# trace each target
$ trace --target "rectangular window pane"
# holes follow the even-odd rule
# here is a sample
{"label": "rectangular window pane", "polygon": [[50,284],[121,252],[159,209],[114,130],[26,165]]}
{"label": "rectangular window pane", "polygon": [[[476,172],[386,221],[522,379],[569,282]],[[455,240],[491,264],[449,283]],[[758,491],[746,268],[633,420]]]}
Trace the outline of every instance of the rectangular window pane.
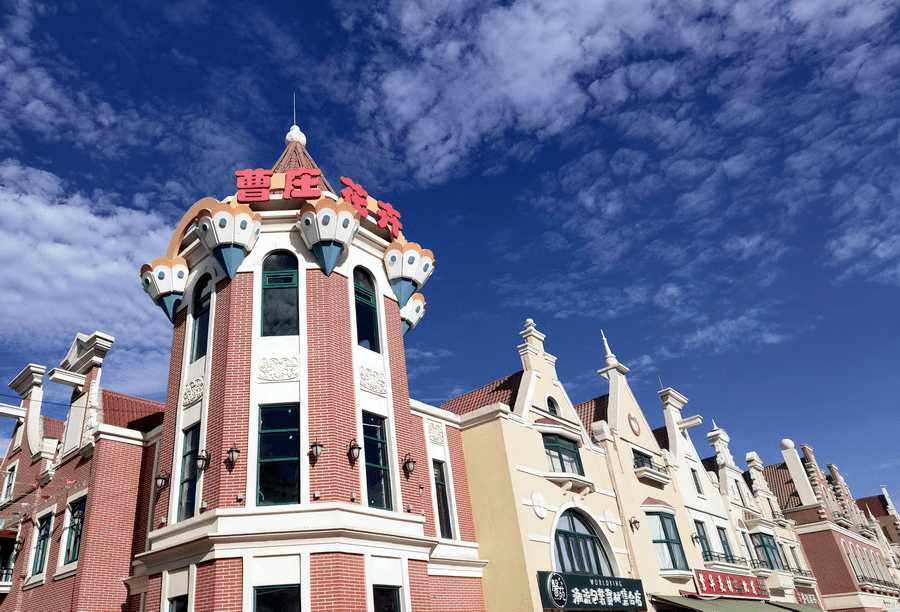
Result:
{"label": "rectangular window pane", "polygon": [[9,468],[9,471],[6,480],[3,499],[9,499],[12,495],[14,479],[15,479],[15,467]]}
{"label": "rectangular window pane", "polygon": [[299,405],[285,405],[259,406],[260,420],[258,462],[258,505],[265,505],[299,503],[299,484],[301,451],[300,446],[299,415]]}
{"label": "rectangular window pane", "polygon": [[359,299],[359,292],[357,292],[356,310],[357,338],[358,345],[369,349],[376,352],[380,352],[377,328],[377,311],[374,305],[370,306]]}
{"label": "rectangular window pane", "polygon": [[83,499],[70,505],[69,510],[69,523],[67,543],[64,561],[67,564],[77,561],[79,554],[81,537],[86,501]]}
{"label": "rectangular window pane", "polygon": [[169,608],[170,612],[187,612],[188,608],[188,595],[183,595],[173,598],[169,599]]}
{"label": "rectangular window pane", "polygon": [[379,586],[373,586],[374,612],[401,612],[399,593],[399,587]]}
{"label": "rectangular window pane", "polygon": [[255,612],[300,612],[301,608],[300,603],[300,585],[290,585],[287,586],[258,587],[254,589],[255,599]]}
{"label": "rectangular window pane", "polygon": [[41,574],[44,570],[50,534],[50,528],[51,516],[47,515],[38,520],[37,531],[37,537],[34,552],[34,559],[32,567],[32,574]]}
{"label": "rectangular window pane", "polygon": [[384,418],[368,413],[363,414],[364,450],[365,454],[368,506],[392,510],[392,504],[390,488],[390,471],[388,461],[387,436]]}
{"label": "rectangular window pane", "polygon": [[210,295],[208,294],[200,299],[201,301],[194,313],[194,321],[192,339],[192,362],[206,355],[207,351],[210,313]]}
{"label": "rectangular window pane", "polygon": [[262,309],[263,323],[262,336],[274,336],[295,335],[299,333],[299,311],[298,307],[299,301],[297,286],[295,282],[290,286],[268,288],[264,289]]}
{"label": "rectangular window pane", "polygon": [[298,440],[299,432],[294,431],[292,432],[272,432],[261,435],[260,442],[259,456],[261,460],[286,458],[295,459],[298,457]]}
{"label": "rectangular window pane", "polygon": [[184,432],[184,437],[181,472],[179,506],[178,521],[194,516],[198,474],[196,462],[199,446],[200,425],[197,425]]}
{"label": "rectangular window pane", "polygon": [[433,461],[433,467],[438,513],[441,536],[445,538],[453,538],[449,499],[444,468],[444,464],[438,461]]}

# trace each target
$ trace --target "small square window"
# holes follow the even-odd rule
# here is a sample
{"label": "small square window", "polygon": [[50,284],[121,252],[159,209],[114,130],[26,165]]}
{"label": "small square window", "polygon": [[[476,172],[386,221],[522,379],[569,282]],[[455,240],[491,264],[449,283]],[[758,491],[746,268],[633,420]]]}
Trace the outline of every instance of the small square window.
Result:
{"label": "small square window", "polygon": [[375,585],[373,589],[374,612],[401,612],[400,601],[400,591],[399,587]]}

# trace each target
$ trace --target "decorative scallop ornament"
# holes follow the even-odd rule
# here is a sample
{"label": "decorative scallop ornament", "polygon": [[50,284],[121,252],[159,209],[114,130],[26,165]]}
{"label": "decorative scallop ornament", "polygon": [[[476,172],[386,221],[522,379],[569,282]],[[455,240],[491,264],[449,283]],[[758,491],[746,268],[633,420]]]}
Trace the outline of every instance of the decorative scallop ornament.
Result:
{"label": "decorative scallop ornament", "polygon": [[234,277],[239,267],[257,241],[261,224],[261,216],[245,205],[241,204],[233,206],[229,203],[220,203],[215,206],[201,210],[198,214],[196,222],[198,232],[203,242],[211,251],[230,279]]}
{"label": "decorative scallop ornament", "polygon": [[170,258],[157,258],[152,264],[145,264],[140,271],[142,285],[146,293],[163,309],[170,321],[174,323],[174,316],[181,302],[186,286],[188,274],[188,269],[186,259],[180,257]]}
{"label": "decorative scallop ornament", "polygon": [[416,293],[411,296],[406,305],[402,307],[400,311],[404,334],[416,327],[418,323],[425,314],[426,304],[424,297],[421,293]]}
{"label": "decorative scallop ornament", "polygon": [[429,249],[424,249],[416,243],[407,243],[393,242],[387,249],[383,257],[386,272],[393,291],[397,298],[401,309],[405,306],[410,298],[427,280],[434,271],[434,255]]}
{"label": "decorative scallop ornament", "polygon": [[312,251],[318,263],[328,277],[331,274],[343,254],[356,236],[359,228],[359,213],[348,203],[323,197],[314,202],[306,202],[298,213],[295,225],[307,247]]}

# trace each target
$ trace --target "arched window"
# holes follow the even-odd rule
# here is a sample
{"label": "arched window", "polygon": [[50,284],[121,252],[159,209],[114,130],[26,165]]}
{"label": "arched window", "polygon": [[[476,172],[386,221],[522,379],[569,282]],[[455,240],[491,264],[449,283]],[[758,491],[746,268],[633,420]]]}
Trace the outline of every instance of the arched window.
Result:
{"label": "arched window", "polygon": [[557,571],[572,573],[608,576],[614,576],[611,565],[599,538],[591,527],[581,515],[571,510],[567,510],[561,515],[555,534],[555,547],[554,551]]}
{"label": "arched window", "polygon": [[356,267],[354,271],[354,284],[356,316],[357,344],[376,352],[380,352],[378,325],[376,292],[374,280],[368,272],[360,267]]}
{"label": "arched window", "polygon": [[555,415],[559,415],[558,403],[551,397],[547,397],[547,406],[548,412]]}
{"label": "arched window", "polygon": [[276,251],[267,256],[263,264],[262,287],[262,336],[271,336],[297,335],[299,331],[298,286],[298,266],[296,256],[286,251]]}
{"label": "arched window", "polygon": [[210,315],[210,304],[212,289],[212,279],[210,275],[203,275],[196,284],[193,296],[192,307],[193,328],[192,335],[191,363],[207,355]]}

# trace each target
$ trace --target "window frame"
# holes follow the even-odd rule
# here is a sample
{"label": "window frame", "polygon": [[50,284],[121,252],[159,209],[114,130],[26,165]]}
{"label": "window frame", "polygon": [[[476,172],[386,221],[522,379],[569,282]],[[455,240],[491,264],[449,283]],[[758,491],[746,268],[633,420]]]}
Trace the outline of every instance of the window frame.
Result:
{"label": "window frame", "polygon": [[[258,408],[257,468],[256,501],[256,506],[271,506],[296,504],[301,502],[301,491],[302,461],[303,455],[301,443],[301,426],[300,407],[299,403],[260,404]],[[274,463],[285,464],[290,463],[294,464],[296,472],[295,493],[294,499],[290,501],[264,501],[260,498],[263,494],[261,489],[263,464],[276,464]],[[281,435],[293,432],[296,436],[296,455],[267,458],[262,458],[263,439],[264,435]],[[263,417],[266,410],[276,410],[286,408],[294,409],[296,413],[296,427],[263,429]]]}
{"label": "window frame", "polygon": [[11,500],[13,496],[14,489],[17,472],[18,461],[14,461],[8,466],[6,472],[6,477],[4,481],[2,502],[5,502]]}
{"label": "window frame", "polygon": [[[581,512],[570,507],[561,514],[555,528],[553,536],[553,556],[557,571],[592,576],[615,577],[615,569],[599,535],[589,519]],[[593,563],[601,573],[592,572],[586,559],[590,552],[594,553]],[[582,525],[587,534],[577,530],[576,521]],[[564,521],[570,521],[572,525],[564,526]]]}
{"label": "window frame", "polygon": [[[700,545],[701,551],[704,561],[711,560],[711,548],[709,544],[708,537],[706,532],[705,525],[702,521],[694,520],[695,529],[697,534]],[[710,559],[706,558],[709,555]]]}
{"label": "window frame", "polygon": [[434,459],[432,461],[432,472],[434,481],[438,524],[440,537],[447,539],[453,539],[454,535],[452,515],[452,508],[450,500],[449,480],[446,468],[446,462]]}
{"label": "window frame", "polygon": [[716,528],[723,550],[727,563],[734,563],[735,559],[729,542],[727,536],[727,532],[725,528],[718,525]]}
{"label": "window frame", "polygon": [[699,471],[693,468],[690,468],[691,473],[696,492],[700,496],[704,496],[705,494],[702,487],[699,476]]}
{"label": "window frame", "polygon": [[[364,464],[368,507],[386,510],[393,510],[393,498],[390,459],[391,454],[388,439],[387,419],[377,414],[363,411],[362,418]],[[374,497],[371,492],[376,483],[370,481],[370,470],[378,470],[382,476],[381,483],[383,487],[383,505],[373,504]],[[380,429],[384,437],[380,438],[371,434],[373,428]],[[378,453],[377,462],[370,460],[370,448]],[[367,423],[368,418],[371,422]]]}
{"label": "window frame", "polygon": [[35,518],[34,529],[35,530],[32,551],[31,576],[37,576],[45,573],[48,558],[53,525],[53,511],[51,510]]}
{"label": "window frame", "polygon": [[[211,323],[212,295],[215,289],[211,275],[207,273],[200,277],[194,289],[191,307],[191,317],[192,321],[191,332],[191,347],[189,363],[194,363],[208,354],[210,323]],[[198,341],[202,335],[202,342]]]}
{"label": "window frame", "polygon": [[[273,585],[257,586],[253,587],[253,611],[258,612],[258,597],[262,591],[266,590],[287,589],[296,589],[297,601],[297,612],[299,612],[302,608],[302,592],[300,584],[282,584],[280,585]],[[292,612],[289,609],[288,612]]]}
{"label": "window frame", "polygon": [[[554,433],[542,433],[543,444],[548,464],[549,471],[556,473],[570,473],[584,476],[584,471],[580,456],[579,446],[578,442]],[[566,459],[568,459],[570,464],[574,461],[575,471],[567,470],[567,465]],[[564,444],[570,446],[571,448],[565,447]],[[553,455],[555,453],[555,462]]]}
{"label": "window frame", "polygon": [[[80,556],[80,548],[84,523],[86,516],[86,495],[81,497],[67,503],[66,509],[65,538],[66,543],[62,560],[63,566],[77,563]],[[80,507],[82,514],[80,523],[76,526],[73,520],[75,514]]]}
{"label": "window frame", "polygon": [[[282,249],[278,249],[267,254],[262,263],[260,309],[260,336],[265,337],[278,337],[299,335],[300,318],[299,313],[300,304],[299,295],[299,263],[297,257],[289,251]],[[291,333],[277,333],[271,327],[277,322],[273,321],[267,329],[267,318],[266,305],[267,295],[274,300],[275,290],[294,289],[294,310],[292,314],[293,320],[284,322],[287,328],[292,328]],[[287,256],[293,260],[293,268],[266,270],[266,262],[273,261],[275,256]],[[284,283],[274,283],[274,278],[291,276],[290,280]]]}
{"label": "window frame", "polygon": [[[377,283],[373,275],[363,266],[356,266],[353,270],[353,280],[356,345],[376,353],[382,353],[378,299],[379,294]],[[360,280],[366,281],[371,287],[364,286]],[[363,345],[364,341],[369,341],[369,346]]]}
{"label": "window frame", "polygon": [[[760,532],[750,534],[751,541],[753,542],[755,553],[758,560],[766,562],[771,570],[785,570],[782,563],[775,539],[772,535]],[[775,562],[773,565],[773,558]]]}
{"label": "window frame", "polygon": [[[167,599],[169,604],[168,608],[169,612],[180,612],[182,611],[187,612],[189,604],[189,594],[183,594],[177,596],[171,597]],[[179,608],[175,606],[179,604]]]}
{"label": "window frame", "polygon": [[[177,513],[177,522],[194,517],[196,513],[198,483],[201,475],[197,467],[197,458],[200,448],[200,424],[199,422],[182,431],[182,442],[181,467],[179,479],[179,489]],[[188,449],[189,438],[196,430],[196,448]],[[192,499],[188,501],[186,492],[191,495]],[[191,501],[190,508],[187,507],[187,502]]]}
{"label": "window frame", "polygon": [[393,596],[395,604],[395,612],[402,612],[402,605],[401,588],[400,586],[388,585],[372,584],[372,594],[373,608],[374,612],[380,612],[380,609],[375,607],[376,605],[376,591],[380,591],[386,593],[391,593]]}
{"label": "window frame", "polygon": [[[647,512],[648,521],[659,520],[659,531],[664,535],[663,539],[654,539],[651,530],[651,539],[655,547],[658,563],[661,571],[672,570],[688,571],[689,567],[684,552],[674,515],[662,512]],[[661,549],[667,550],[668,558],[672,560],[672,566],[664,567],[663,558],[660,554]]]}
{"label": "window frame", "polygon": [[548,396],[546,403],[547,407],[547,411],[551,414],[559,416],[559,404],[552,396]]}

